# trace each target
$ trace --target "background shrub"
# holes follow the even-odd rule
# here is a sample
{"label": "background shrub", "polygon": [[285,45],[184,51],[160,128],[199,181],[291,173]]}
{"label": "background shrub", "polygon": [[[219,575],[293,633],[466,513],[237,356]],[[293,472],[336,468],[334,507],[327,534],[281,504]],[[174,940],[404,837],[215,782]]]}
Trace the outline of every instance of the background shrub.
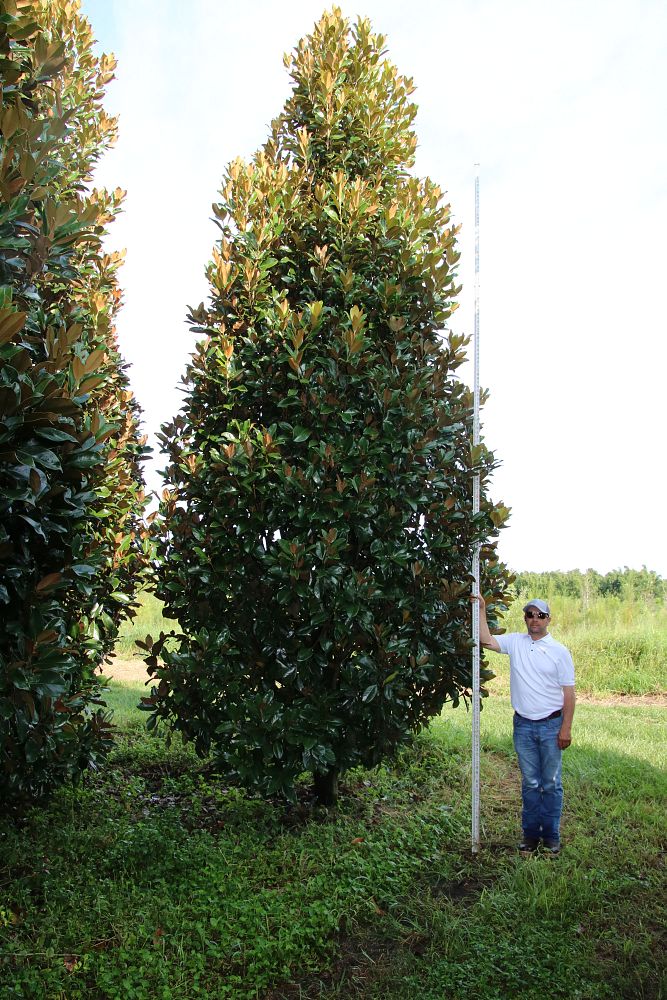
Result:
{"label": "background shrub", "polygon": [[140,462],[146,450],[138,431],[139,414],[118,349],[113,323],[121,298],[116,276],[122,255],[105,252],[102,244],[107,225],[119,211],[122,193],[90,190],[91,169],[116,135],[116,123],[100,108],[104,86],[113,76],[113,59],[93,56],[91,30],[75,3],[54,0],[20,5],[4,2],[0,29],[0,69],[2,84],[0,183],[0,614],[0,791],[7,796],[38,795],[66,777],[74,777],[109,745],[109,726],[100,701],[100,678],[94,671],[112,647],[120,621],[132,610],[134,591],[146,567],[147,539],[141,518],[144,508]]}

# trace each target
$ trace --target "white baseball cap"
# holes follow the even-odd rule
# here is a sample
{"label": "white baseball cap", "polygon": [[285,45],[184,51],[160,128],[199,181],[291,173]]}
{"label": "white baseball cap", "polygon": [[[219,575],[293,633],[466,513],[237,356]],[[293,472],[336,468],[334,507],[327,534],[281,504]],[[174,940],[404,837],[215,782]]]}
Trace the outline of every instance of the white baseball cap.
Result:
{"label": "white baseball cap", "polygon": [[533,599],[526,604],[523,608],[524,613],[529,607],[535,607],[540,611],[550,616],[550,609],[548,603],[541,599]]}

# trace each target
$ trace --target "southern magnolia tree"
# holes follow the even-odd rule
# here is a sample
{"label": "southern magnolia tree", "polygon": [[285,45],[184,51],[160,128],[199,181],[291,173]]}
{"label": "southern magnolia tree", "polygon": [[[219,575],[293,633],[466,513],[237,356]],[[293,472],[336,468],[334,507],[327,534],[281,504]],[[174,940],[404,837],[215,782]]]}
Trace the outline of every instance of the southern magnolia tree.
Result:
{"label": "southern magnolia tree", "polygon": [[161,436],[170,460],[159,518],[159,595],[183,631],[174,648],[147,638],[148,662],[160,682],[144,705],[153,711],[152,722],[167,718],[204,754],[211,751],[246,783],[265,792],[291,793],[300,772],[312,771],[320,801],[334,798],[338,773],[354,765],[373,766],[471,685],[470,597],[472,549],[482,542],[484,586],[492,608],[504,605],[508,575],[489,541],[508,513],[483,495],[480,515],[471,515],[473,473],[486,480],[495,463],[484,445],[471,450],[472,396],[455,372],[465,359],[465,337],[441,334],[455,306],[456,231],[437,185],[410,175],[416,143],[412,87],[383,56],[384,40],[362,19],[352,29],[337,9],[325,15],[288,61],[294,88],[264,147],[249,164],[236,160],[229,166],[215,214],[222,234],[208,269],[212,303],[190,314],[196,330],[205,333],[186,375],[188,391],[183,410]]}
{"label": "southern magnolia tree", "polygon": [[116,344],[114,318],[121,299],[116,278],[122,255],[103,252],[102,238],[119,208],[122,194],[88,189],[93,164],[115,138],[116,125],[101,109],[104,86],[113,76],[114,60],[93,55],[93,35],[76,2],[1,0],[0,71],[2,90],[0,121],[0,605],[0,794],[14,798],[36,795],[77,774],[110,744],[109,723],[100,706],[100,678],[94,671],[113,644],[120,620],[132,609],[132,594],[148,564],[140,463],[145,447],[138,433],[138,412]]}

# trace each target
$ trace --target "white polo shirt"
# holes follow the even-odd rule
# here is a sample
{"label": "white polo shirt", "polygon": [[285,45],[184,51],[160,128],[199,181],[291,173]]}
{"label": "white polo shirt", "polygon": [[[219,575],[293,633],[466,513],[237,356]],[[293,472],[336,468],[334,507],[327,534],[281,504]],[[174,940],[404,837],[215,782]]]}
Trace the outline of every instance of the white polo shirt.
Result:
{"label": "white polo shirt", "polygon": [[575,682],[574,664],[569,650],[547,634],[543,639],[533,640],[528,633],[510,633],[496,636],[501,652],[510,656],[510,694],[512,706],[517,713],[529,719],[541,719],[562,708],[564,702],[562,686],[573,686]]}

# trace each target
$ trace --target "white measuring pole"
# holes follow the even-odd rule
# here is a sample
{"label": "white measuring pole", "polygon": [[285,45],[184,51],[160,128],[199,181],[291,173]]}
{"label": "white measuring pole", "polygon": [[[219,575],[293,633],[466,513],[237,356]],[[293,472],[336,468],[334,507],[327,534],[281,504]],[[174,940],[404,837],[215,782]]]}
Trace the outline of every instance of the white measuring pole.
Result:
{"label": "white measuring pole", "polygon": [[[475,600],[472,605],[472,637],[473,641],[472,666],[472,805],[471,840],[472,854],[478,853],[480,846],[480,678],[479,603]],[[474,447],[480,443],[480,400],[479,377],[479,164],[475,164],[475,271],[474,294],[474,398],[473,443]],[[474,549],[472,570],[474,593],[476,597],[480,592],[480,546],[478,542]],[[480,512],[480,476],[476,473],[473,483],[473,516]]]}

